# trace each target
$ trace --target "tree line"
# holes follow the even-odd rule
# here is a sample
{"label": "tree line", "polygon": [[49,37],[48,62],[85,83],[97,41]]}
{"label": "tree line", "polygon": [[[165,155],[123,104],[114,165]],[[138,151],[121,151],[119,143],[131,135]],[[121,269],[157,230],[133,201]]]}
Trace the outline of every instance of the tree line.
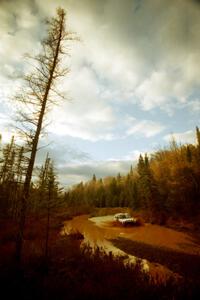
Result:
{"label": "tree line", "polygon": [[[22,146],[17,145],[13,136],[9,144],[0,144],[0,218],[9,218],[19,223],[21,216],[21,198],[23,194],[23,187],[29,160],[27,157],[26,149]],[[34,178],[35,180],[31,182],[29,200],[27,204],[27,209],[26,214],[30,214],[45,217],[46,219],[45,252],[45,256],[48,256],[48,246],[50,222],[50,218],[53,211],[61,206],[64,200],[61,194],[62,189],[59,187],[59,183],[53,162],[48,153],[44,163],[41,167],[36,167],[34,172],[35,174]]]}
{"label": "tree line", "polygon": [[99,207],[129,207],[135,209],[142,209],[149,213],[152,219],[156,218],[162,222],[164,218],[171,215],[190,216],[200,213],[200,132],[198,127],[196,127],[196,136],[197,142],[195,145],[191,144],[178,145],[173,137],[169,147],[157,151],[150,155],[140,155],[137,164],[133,169],[132,165],[127,175],[123,176],[119,174],[114,177],[108,177],[104,179],[97,179],[94,174],[90,181],[85,183],[82,182],[75,186],[65,193],[65,199],[69,206],[81,205]]}

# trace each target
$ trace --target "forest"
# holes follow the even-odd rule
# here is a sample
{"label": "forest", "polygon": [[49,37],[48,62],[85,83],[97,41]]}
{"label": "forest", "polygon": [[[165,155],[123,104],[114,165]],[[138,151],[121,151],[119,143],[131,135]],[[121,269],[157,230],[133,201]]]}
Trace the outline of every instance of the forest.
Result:
{"label": "forest", "polygon": [[[131,166],[128,174],[122,176],[119,172],[116,177],[109,177],[97,179],[94,173],[91,180],[85,183],[81,182],[73,187],[66,189],[60,186],[58,180],[54,164],[48,154],[42,167],[36,167],[35,172],[34,179],[31,183],[30,199],[28,205],[28,210],[33,213],[38,213],[45,209],[50,210],[62,207],[76,208],[80,211],[88,208],[119,207],[128,207],[134,210],[142,210],[146,212],[151,221],[163,225],[168,217],[179,217],[192,218],[197,220],[200,212],[200,132],[198,127],[196,127],[196,144],[178,145],[173,138],[169,147],[155,152],[150,155],[140,155],[135,167]],[[19,200],[21,195],[24,177],[26,173],[27,163],[27,158],[25,154],[25,148],[16,144],[13,136],[10,143],[5,145],[1,145],[0,178],[1,215],[18,219],[20,211],[20,205]]]}
{"label": "forest", "polygon": [[144,210],[150,218],[152,222],[164,224],[167,218],[172,217],[179,217],[181,216],[186,218],[199,217],[200,209],[200,170],[199,166],[200,158],[200,132],[198,127],[196,127],[196,144],[178,145],[173,137],[169,147],[157,151],[149,155],[140,155],[136,167],[130,166],[130,171],[126,176],[121,176],[120,173],[115,177],[105,178],[97,180],[94,173],[92,180],[84,184],[82,182],[65,193],[65,201],[71,206],[79,204],[80,205],[100,207],[129,207],[135,210]]}

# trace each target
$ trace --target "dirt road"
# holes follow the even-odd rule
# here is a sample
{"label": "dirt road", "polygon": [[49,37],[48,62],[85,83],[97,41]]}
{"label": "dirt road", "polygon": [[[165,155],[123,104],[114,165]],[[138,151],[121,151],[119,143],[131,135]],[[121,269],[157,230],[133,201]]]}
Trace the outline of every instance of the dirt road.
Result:
{"label": "dirt road", "polygon": [[160,247],[166,247],[178,251],[190,254],[200,255],[200,244],[193,238],[189,235],[185,233],[181,232],[158,225],[146,224],[144,226],[134,227],[113,227],[112,223],[113,219],[113,216],[108,216],[89,218],[89,215],[84,215],[73,218],[73,219],[65,222],[64,231],[68,233],[71,229],[78,230],[84,234],[85,242],[89,242],[90,244],[105,247],[109,247],[110,250],[114,250],[111,244],[108,240],[120,237],[126,238],[130,240],[136,241]]}

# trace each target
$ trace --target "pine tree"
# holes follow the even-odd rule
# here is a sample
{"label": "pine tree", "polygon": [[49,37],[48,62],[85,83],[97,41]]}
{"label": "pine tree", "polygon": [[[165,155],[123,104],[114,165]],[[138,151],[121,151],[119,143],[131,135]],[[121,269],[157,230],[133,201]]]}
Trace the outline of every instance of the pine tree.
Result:
{"label": "pine tree", "polygon": [[200,131],[198,127],[196,125],[196,132],[197,146],[197,154],[198,160],[200,163]]}
{"label": "pine tree", "polygon": [[47,218],[46,229],[45,248],[45,255],[46,259],[48,256],[48,252],[49,246],[48,248],[49,240],[49,234],[50,222],[51,210],[58,206],[57,205],[59,204],[57,203],[58,191],[58,183],[56,179],[56,176],[53,163],[52,161],[49,161],[48,167],[46,180],[47,186],[47,193],[48,191],[47,200]]}
{"label": "pine tree", "polygon": [[16,159],[17,147],[15,143],[14,136],[13,136],[10,143],[2,147],[2,151],[1,164],[2,162],[0,173],[0,182],[1,188],[0,199],[1,205],[5,215],[11,215],[12,211],[12,207],[14,194],[14,189],[16,184],[15,179],[15,163]]}
{"label": "pine tree", "polygon": [[97,175],[93,174],[92,180],[95,185],[96,182],[96,176]]}
{"label": "pine tree", "polygon": [[144,159],[140,154],[138,165],[138,171],[139,175],[138,184],[140,199],[141,204],[145,209],[153,211],[154,210],[158,209],[157,205],[159,202],[158,189],[157,191],[156,183],[153,176],[150,166],[148,156],[146,153]]}
{"label": "pine tree", "polygon": [[26,84],[26,89],[21,94],[17,96],[17,100],[22,104],[22,108],[19,113],[19,120],[22,133],[23,132],[30,150],[30,156],[21,198],[21,205],[19,225],[19,230],[16,242],[16,259],[20,262],[22,248],[27,206],[27,202],[30,194],[31,179],[37,151],[39,139],[42,131],[44,118],[47,112],[55,101],[55,97],[61,95],[56,89],[56,83],[58,79],[68,73],[70,69],[61,67],[61,59],[64,52],[63,42],[67,40],[70,41],[73,39],[73,35],[65,30],[65,11],[62,9],[57,9],[57,18],[53,18],[48,22],[49,28],[47,38],[42,41],[43,52],[35,57],[34,58],[30,57],[34,61],[35,69],[31,74],[25,77]]}
{"label": "pine tree", "polygon": [[130,171],[130,176],[133,176],[133,168],[131,164]]}
{"label": "pine tree", "polygon": [[35,205],[37,210],[38,207],[42,213],[43,214],[45,214],[47,219],[46,224],[45,245],[45,257],[49,256],[48,255],[49,232],[50,224],[50,220],[51,214],[55,209],[59,207],[60,203],[58,200],[58,195],[59,191],[57,178],[55,171],[55,169],[53,163],[49,157],[49,156],[48,152],[47,154],[44,165],[41,167],[38,180],[37,186],[39,197],[37,197]]}
{"label": "pine tree", "polygon": [[197,125],[196,127],[196,134],[197,142],[197,146],[200,147],[200,131]]}
{"label": "pine tree", "polygon": [[5,183],[4,182],[9,180],[9,176],[11,176],[11,170],[13,162],[14,150],[15,144],[14,140],[14,136],[12,136],[10,144],[7,144],[3,149],[3,164],[1,169],[0,180],[1,183]]}
{"label": "pine tree", "polygon": [[192,161],[192,153],[190,149],[190,147],[188,144],[186,147],[186,159],[190,164]]}

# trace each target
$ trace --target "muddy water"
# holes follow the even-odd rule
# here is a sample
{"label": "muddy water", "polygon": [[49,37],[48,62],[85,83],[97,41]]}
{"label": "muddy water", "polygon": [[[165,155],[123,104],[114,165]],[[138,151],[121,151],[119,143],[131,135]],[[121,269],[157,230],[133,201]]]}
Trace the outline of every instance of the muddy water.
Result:
{"label": "muddy water", "polygon": [[[80,231],[84,236],[83,244],[88,243],[92,246],[102,247],[107,253],[111,251],[115,255],[127,256],[123,263],[135,263],[136,259],[134,256],[130,255],[119,249],[112,244],[108,239],[114,239],[118,237],[123,237],[133,241],[137,241],[156,246],[168,247],[168,248],[190,254],[196,254],[200,255],[200,245],[195,243],[190,236],[185,233],[166,228],[158,225],[146,224],[144,226],[136,227],[123,227],[113,226],[113,215],[109,216],[98,217],[90,218],[86,215],[75,217],[74,219],[65,222],[62,234],[68,234],[71,230]],[[164,268],[160,265],[156,264],[157,266],[151,264],[145,260],[141,260],[142,265],[144,270],[156,274],[162,273],[166,277],[171,273],[168,269]]]}
{"label": "muddy water", "polygon": [[100,246],[106,248],[108,247],[110,251],[116,251],[115,247],[107,240],[119,237],[124,237],[136,241],[140,241],[149,244],[157,246],[162,246],[170,248],[174,250],[180,251],[191,254],[196,254],[200,255],[200,245],[196,243],[188,234],[170,229],[162,226],[149,224],[145,224],[144,226],[136,227],[114,227],[112,223],[113,219],[113,216],[96,217],[88,219],[88,215],[82,215],[84,216],[79,216],[69,221],[66,221],[63,231],[67,233],[72,229],[74,230],[78,230],[84,235],[85,241],[95,246]]}
{"label": "muddy water", "polygon": [[93,218],[89,219],[87,215],[82,215],[84,216],[79,216],[72,219],[73,220],[67,221],[65,222],[63,231],[61,232],[67,234],[72,230],[76,231],[77,230],[81,232],[84,236],[84,243],[88,243],[92,246],[94,247],[96,246],[101,247],[107,252],[111,251],[116,254],[125,254],[124,252],[117,248],[113,246],[111,242],[109,242],[109,239],[115,238],[120,234],[119,229],[120,228],[110,228],[108,224],[106,227],[106,223],[110,221],[113,217],[109,216]]}

